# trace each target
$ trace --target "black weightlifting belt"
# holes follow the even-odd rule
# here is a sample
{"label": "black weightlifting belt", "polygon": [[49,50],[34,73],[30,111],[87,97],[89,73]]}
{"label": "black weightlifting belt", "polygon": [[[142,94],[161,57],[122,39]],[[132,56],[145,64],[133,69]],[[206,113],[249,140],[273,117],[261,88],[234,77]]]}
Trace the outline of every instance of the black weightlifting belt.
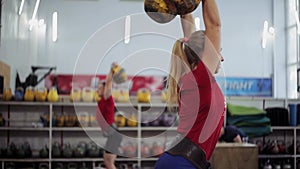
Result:
{"label": "black weightlifting belt", "polygon": [[211,167],[210,163],[206,160],[206,156],[204,151],[197,145],[191,141],[187,138],[183,137],[183,136],[179,134],[175,137],[177,138],[169,145],[167,146],[171,148],[166,152],[172,155],[178,155],[182,156],[188,160],[196,167],[199,169],[211,169]]}

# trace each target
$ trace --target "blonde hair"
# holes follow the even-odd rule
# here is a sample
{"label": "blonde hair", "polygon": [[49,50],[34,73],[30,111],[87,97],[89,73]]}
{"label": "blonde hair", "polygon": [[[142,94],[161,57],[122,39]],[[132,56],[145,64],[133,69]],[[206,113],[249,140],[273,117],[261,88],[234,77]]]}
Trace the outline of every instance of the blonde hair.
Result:
{"label": "blonde hair", "polygon": [[171,59],[170,64],[170,70],[168,79],[167,100],[169,109],[172,109],[174,104],[178,104],[178,86],[180,78],[185,74],[189,72],[195,68],[198,64],[200,60],[200,57],[204,49],[205,39],[205,35],[204,31],[195,31],[191,36],[188,41],[189,42],[183,42],[183,38],[176,41],[173,47]]}

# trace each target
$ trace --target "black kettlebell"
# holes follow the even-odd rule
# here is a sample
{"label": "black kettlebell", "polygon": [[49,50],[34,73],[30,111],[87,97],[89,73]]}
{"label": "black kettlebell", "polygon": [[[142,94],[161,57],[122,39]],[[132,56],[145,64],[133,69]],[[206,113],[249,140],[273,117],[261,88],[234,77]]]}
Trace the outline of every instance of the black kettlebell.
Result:
{"label": "black kettlebell", "polygon": [[15,169],[15,164],[11,162],[10,163],[6,163],[5,168],[8,169]]}
{"label": "black kettlebell", "polygon": [[30,158],[32,155],[32,151],[29,143],[27,142],[26,142],[22,145],[24,146],[24,150],[26,158]]}
{"label": "black kettlebell", "polygon": [[87,146],[85,142],[80,142],[74,150],[74,156],[77,157],[84,157],[86,153]]}
{"label": "black kettlebell", "polygon": [[82,163],[81,167],[78,168],[81,169],[88,169],[88,166],[87,168],[86,163]]}
{"label": "black kettlebell", "polygon": [[64,167],[62,163],[55,163],[53,168],[56,169],[64,169]]}
{"label": "black kettlebell", "polygon": [[90,157],[99,157],[100,155],[100,150],[98,146],[93,142],[90,142],[88,146],[87,152],[87,156]]}
{"label": "black kettlebell", "polygon": [[40,159],[41,158],[48,158],[49,152],[49,150],[46,144],[39,152]]}
{"label": "black kettlebell", "polygon": [[17,148],[17,157],[20,158],[25,158],[25,150],[24,145],[21,145],[21,146]]}
{"label": "black kettlebell", "polygon": [[75,163],[68,163],[67,168],[68,169],[77,169],[77,164]]}
{"label": "black kettlebell", "polygon": [[60,145],[57,141],[53,143],[52,148],[52,156],[53,158],[57,158],[61,157],[61,146]]}
{"label": "black kettlebell", "polygon": [[267,160],[267,161],[264,166],[263,169],[272,169],[272,165],[270,164],[270,160]]}
{"label": "black kettlebell", "polygon": [[13,158],[17,156],[17,150],[18,152],[16,145],[12,142],[11,142],[8,147],[6,152],[6,156],[9,158]]}
{"label": "black kettlebell", "polygon": [[39,167],[38,169],[49,169],[49,165],[46,163],[41,163],[40,162]]}
{"label": "black kettlebell", "polygon": [[288,159],[285,163],[284,161],[283,168],[284,169],[291,169],[292,168],[291,164],[289,160]]}

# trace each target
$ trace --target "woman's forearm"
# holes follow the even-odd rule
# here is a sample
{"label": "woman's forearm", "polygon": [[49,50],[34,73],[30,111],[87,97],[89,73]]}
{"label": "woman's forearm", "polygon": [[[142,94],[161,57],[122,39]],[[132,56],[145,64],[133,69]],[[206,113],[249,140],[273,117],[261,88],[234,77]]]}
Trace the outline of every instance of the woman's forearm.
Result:
{"label": "woman's forearm", "polygon": [[214,46],[217,52],[220,52],[221,48],[220,46],[221,38],[221,22],[219,14],[219,11],[216,3],[215,0],[202,0],[203,17],[206,33],[207,36]]}

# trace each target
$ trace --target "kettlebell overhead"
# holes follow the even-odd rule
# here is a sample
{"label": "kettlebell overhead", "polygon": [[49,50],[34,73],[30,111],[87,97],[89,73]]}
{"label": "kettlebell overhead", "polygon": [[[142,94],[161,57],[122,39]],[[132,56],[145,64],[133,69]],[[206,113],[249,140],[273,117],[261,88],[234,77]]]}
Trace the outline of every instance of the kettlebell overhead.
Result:
{"label": "kettlebell overhead", "polygon": [[184,15],[193,12],[198,6],[200,2],[200,0],[145,0],[144,3],[144,9],[148,16],[155,21],[159,23],[167,23],[174,19],[177,15]]}

